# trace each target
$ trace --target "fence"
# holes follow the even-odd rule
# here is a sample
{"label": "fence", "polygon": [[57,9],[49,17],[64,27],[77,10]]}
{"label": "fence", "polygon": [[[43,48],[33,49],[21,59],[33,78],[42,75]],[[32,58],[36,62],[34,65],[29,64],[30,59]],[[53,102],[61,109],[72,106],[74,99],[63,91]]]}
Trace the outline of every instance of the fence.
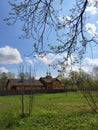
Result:
{"label": "fence", "polygon": [[44,93],[59,93],[63,92],[61,93],[71,91],[76,92],[76,90],[72,89],[71,90],[63,89],[57,89],[51,90],[53,89],[44,90],[40,89],[42,90],[31,90],[33,91],[29,90],[24,90],[26,91],[18,90],[8,90],[0,91],[0,96],[12,95],[16,95],[27,94],[31,94]]}

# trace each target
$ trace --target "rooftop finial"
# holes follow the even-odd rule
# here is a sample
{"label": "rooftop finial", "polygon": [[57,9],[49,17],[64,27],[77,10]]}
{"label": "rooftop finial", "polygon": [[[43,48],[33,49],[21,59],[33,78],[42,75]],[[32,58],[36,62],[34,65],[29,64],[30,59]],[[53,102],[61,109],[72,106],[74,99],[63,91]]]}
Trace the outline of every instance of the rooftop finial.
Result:
{"label": "rooftop finial", "polygon": [[51,76],[51,72],[47,73],[50,75],[48,76]]}
{"label": "rooftop finial", "polygon": [[48,77],[49,74],[47,70],[46,74]]}

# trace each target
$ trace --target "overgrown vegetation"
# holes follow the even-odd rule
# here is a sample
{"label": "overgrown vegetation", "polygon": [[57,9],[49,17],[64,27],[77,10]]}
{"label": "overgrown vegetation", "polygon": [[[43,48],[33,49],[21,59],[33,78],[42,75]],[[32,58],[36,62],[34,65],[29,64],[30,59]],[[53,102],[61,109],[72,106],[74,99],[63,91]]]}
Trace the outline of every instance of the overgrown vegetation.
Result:
{"label": "overgrown vegetation", "polygon": [[98,80],[97,76],[96,78],[92,77],[92,75],[90,75],[81,70],[80,72],[72,71],[71,71],[69,76],[66,80],[63,76],[61,79],[61,81],[65,84],[65,88],[69,91],[80,91],[87,102],[93,111],[96,113],[98,112],[98,107],[96,101],[97,97],[98,99],[98,93],[97,95],[98,91],[98,87],[97,82],[98,84]]}
{"label": "overgrown vegetation", "polygon": [[10,72],[5,73],[7,72],[4,72],[0,73],[0,90],[5,90],[6,89],[5,86],[6,83],[9,78],[15,78],[15,74]]}
{"label": "overgrown vegetation", "polygon": [[[73,93],[72,92],[68,93],[50,94],[43,94],[35,95],[34,98],[33,111],[31,115],[32,116],[26,116],[25,118],[21,118],[19,115],[20,112],[21,114],[21,100],[20,102],[21,96],[8,96],[0,97],[0,129],[5,130],[49,130],[70,130],[68,129],[75,130],[85,130],[83,129],[89,130],[94,129],[92,130],[97,130],[98,126],[98,114],[93,113],[93,112],[87,104],[81,93],[77,92]],[[29,99],[29,96],[26,96],[25,109],[28,110],[28,105],[27,103]]]}

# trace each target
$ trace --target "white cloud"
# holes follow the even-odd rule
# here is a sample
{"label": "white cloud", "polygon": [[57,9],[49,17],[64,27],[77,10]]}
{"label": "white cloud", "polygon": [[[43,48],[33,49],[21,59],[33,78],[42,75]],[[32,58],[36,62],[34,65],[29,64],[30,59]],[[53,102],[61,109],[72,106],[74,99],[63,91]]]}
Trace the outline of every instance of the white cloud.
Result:
{"label": "white cloud", "polygon": [[56,54],[48,53],[47,55],[43,56],[37,56],[37,59],[44,63],[48,65],[52,65],[57,63],[57,62],[62,60],[63,55],[61,54]]}
{"label": "white cloud", "polygon": [[[63,61],[63,57],[66,57],[66,53],[60,54],[54,54],[50,53],[44,56],[40,56],[38,57],[37,55],[37,59],[41,62],[47,65],[50,65],[57,64],[57,69],[61,69],[61,67],[62,67],[67,63],[65,62],[64,64],[58,65],[58,61],[62,62]],[[81,69],[85,71],[84,72],[91,74],[92,73],[92,69],[96,66],[98,66],[98,59],[85,58],[85,60],[84,58],[81,66]],[[71,60],[70,57],[67,62],[68,66],[66,69],[67,69],[66,74],[72,69],[74,71],[79,71],[80,65],[79,64],[75,64],[71,66],[71,62],[74,62],[76,58],[77,59],[79,58],[77,57],[71,56]]]}
{"label": "white cloud", "polygon": [[[92,71],[95,66],[98,66],[98,59],[85,58],[82,63],[81,65],[81,69],[85,72],[89,74],[92,74]],[[72,70],[75,71],[79,71],[80,65],[74,64],[76,65],[72,65]],[[71,68],[70,66],[69,70]]]}
{"label": "white cloud", "polygon": [[96,2],[98,2],[98,0],[89,0],[87,1],[91,4],[94,4],[95,6]]}
{"label": "white cloud", "polygon": [[94,59],[86,58],[84,60],[84,64],[87,66],[98,66],[98,59]]}
{"label": "white cloud", "polygon": [[[68,65],[66,73],[67,75],[71,69],[71,65],[70,67],[71,63],[71,59],[73,60],[74,59],[72,56],[70,60],[69,58],[67,62],[65,61],[66,62],[62,62],[64,61],[64,57],[65,59],[67,55],[65,54],[67,53],[59,54],[48,53],[47,55],[41,55],[43,56],[39,55],[41,56],[36,56],[37,60],[40,62],[44,63],[45,65],[49,65],[53,68],[50,69],[60,70],[64,67],[65,69],[65,65]],[[75,69],[77,69],[76,67]]]}
{"label": "white cloud", "polygon": [[25,57],[25,61],[31,65],[33,65],[34,64],[32,60],[28,57]]}
{"label": "white cloud", "polygon": [[96,33],[96,29],[97,29],[95,25],[90,23],[88,23],[85,25],[86,29],[86,30],[90,35],[94,36],[98,33]]}
{"label": "white cloud", "polygon": [[55,58],[55,55],[51,53],[48,53],[48,54],[44,56],[41,55],[37,56],[39,55],[36,56],[37,60],[41,61],[42,62],[45,64],[50,65],[48,64],[52,64]]}
{"label": "white cloud", "polygon": [[10,72],[4,67],[0,67],[0,73],[7,72],[5,73]]}
{"label": "white cloud", "polygon": [[87,73],[91,74],[92,73],[92,69],[96,66],[98,66],[98,59],[85,58],[83,61],[82,65],[81,69],[82,67],[82,71],[83,70]]}
{"label": "white cloud", "polygon": [[98,13],[98,0],[88,0],[89,4],[89,5],[86,9],[86,11],[90,12],[93,16],[94,15]]}
{"label": "white cloud", "polygon": [[0,63],[3,64],[17,64],[21,62],[22,62],[21,56],[18,50],[14,48],[8,47],[10,46],[4,46],[6,47],[1,47],[0,50]]}
{"label": "white cloud", "polygon": [[98,8],[97,8],[93,5],[89,6],[86,8],[86,11],[92,13],[90,14],[94,15],[98,13]]}

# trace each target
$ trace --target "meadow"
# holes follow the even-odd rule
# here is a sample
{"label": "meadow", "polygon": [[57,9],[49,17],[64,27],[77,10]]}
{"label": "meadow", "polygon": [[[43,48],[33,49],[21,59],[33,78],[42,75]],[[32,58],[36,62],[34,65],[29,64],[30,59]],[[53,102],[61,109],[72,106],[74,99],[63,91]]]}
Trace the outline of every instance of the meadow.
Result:
{"label": "meadow", "polygon": [[[80,92],[69,92],[67,93],[46,94],[37,94],[33,96],[33,110],[31,115],[24,118],[21,118],[20,113],[21,115],[21,95],[9,96],[1,96],[0,99],[0,130],[98,130],[98,114],[94,113],[89,106],[85,100]],[[28,105],[29,95],[26,95],[25,98],[25,112],[28,113]]]}

